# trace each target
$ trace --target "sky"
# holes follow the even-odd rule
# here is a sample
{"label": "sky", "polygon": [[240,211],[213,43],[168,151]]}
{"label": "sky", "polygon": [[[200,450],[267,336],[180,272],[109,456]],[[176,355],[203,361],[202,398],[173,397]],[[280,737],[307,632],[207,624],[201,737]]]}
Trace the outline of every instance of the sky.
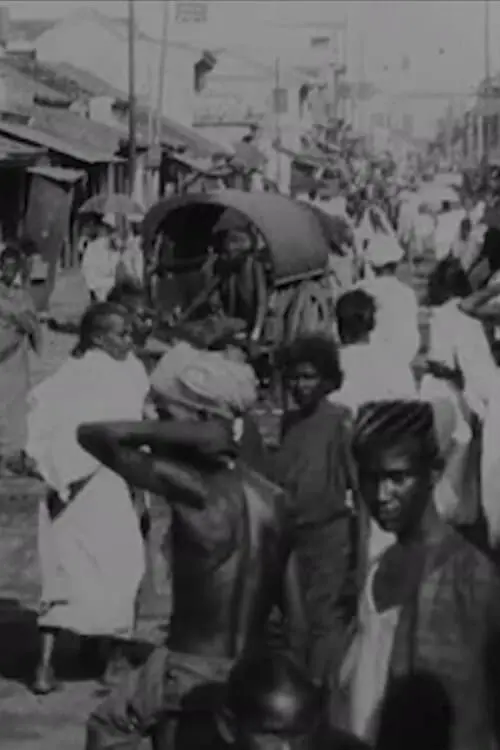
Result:
{"label": "sky", "polygon": [[[364,78],[375,81],[379,86],[395,86],[420,91],[466,93],[484,75],[484,0],[351,0],[347,2],[330,0],[210,0],[211,21],[204,27],[192,32],[185,26],[182,31],[185,39],[191,33],[200,35],[201,43],[208,47],[243,44],[247,47],[259,40],[271,21],[283,23],[333,22],[348,20],[348,61],[351,79]],[[82,7],[93,7],[111,16],[126,16],[128,3],[120,0],[80,1],[11,0],[0,4],[9,6],[14,17],[52,18]],[[161,26],[162,0],[137,0],[136,11],[138,22],[144,31],[157,34]],[[490,0],[491,71],[500,70],[500,45],[492,44],[500,32],[500,0]],[[406,55],[411,67],[403,73],[401,63]],[[178,32],[171,28],[172,37]]]}

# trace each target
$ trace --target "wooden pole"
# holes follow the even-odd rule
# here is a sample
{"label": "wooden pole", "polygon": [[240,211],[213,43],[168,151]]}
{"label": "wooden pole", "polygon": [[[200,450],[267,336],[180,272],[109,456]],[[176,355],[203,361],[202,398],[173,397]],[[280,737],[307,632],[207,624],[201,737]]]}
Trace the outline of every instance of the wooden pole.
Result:
{"label": "wooden pole", "polygon": [[[341,55],[341,62],[343,69],[345,72],[345,77],[348,81],[348,56],[347,52],[348,38],[348,19],[349,18],[345,17],[343,26],[342,30],[341,41],[342,46]],[[347,113],[347,102],[345,96],[340,99],[341,109],[340,115],[345,121]]]}
{"label": "wooden pole", "polygon": [[148,139],[147,143],[149,148],[153,145],[154,140],[155,128],[155,118],[153,96],[153,79],[151,67],[150,65],[148,68],[148,133]]}
{"label": "wooden pole", "polygon": [[166,69],[168,45],[168,38],[170,15],[170,0],[163,0],[162,29],[159,64],[158,79],[158,92],[156,118],[154,138],[155,145],[161,140],[161,125],[162,121],[166,76]]}
{"label": "wooden pole", "polygon": [[134,0],[128,0],[128,72],[129,94],[129,140],[128,159],[129,192],[132,196],[134,191],[136,168],[136,105],[135,82],[135,9]]}
{"label": "wooden pole", "polygon": [[275,92],[274,100],[275,116],[275,135],[278,146],[277,157],[277,171],[276,176],[278,185],[281,185],[282,159],[281,153],[282,131],[281,125],[280,100],[281,75],[280,66],[280,59],[278,56],[275,60],[274,80]]}
{"label": "wooden pole", "polygon": [[364,113],[363,86],[365,82],[365,40],[364,31],[362,31],[359,40],[359,90],[357,93],[357,110],[358,116],[357,129],[363,133],[365,125],[364,118]]}
{"label": "wooden pole", "polygon": [[482,117],[480,125],[483,129],[484,135],[484,163],[487,168],[489,161],[489,148],[490,144],[489,121],[489,106],[491,87],[490,88],[491,78],[491,65],[490,42],[490,33],[489,29],[490,21],[490,5],[489,0],[484,0],[484,66],[485,88],[485,107],[487,115]]}

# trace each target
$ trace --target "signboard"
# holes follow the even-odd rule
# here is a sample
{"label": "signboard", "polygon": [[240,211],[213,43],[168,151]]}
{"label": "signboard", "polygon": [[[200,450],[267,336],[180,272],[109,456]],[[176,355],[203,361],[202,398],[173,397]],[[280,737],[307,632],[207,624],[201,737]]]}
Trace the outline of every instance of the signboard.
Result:
{"label": "signboard", "polygon": [[207,0],[177,0],[175,3],[175,22],[183,24],[193,24],[206,23],[208,20],[208,5]]}

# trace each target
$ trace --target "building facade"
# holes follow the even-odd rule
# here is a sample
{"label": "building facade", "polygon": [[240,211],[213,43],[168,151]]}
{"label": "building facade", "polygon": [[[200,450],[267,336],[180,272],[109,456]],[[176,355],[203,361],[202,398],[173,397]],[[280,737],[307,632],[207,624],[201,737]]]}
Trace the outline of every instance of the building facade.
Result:
{"label": "building facade", "polygon": [[[126,23],[121,20],[111,19],[94,10],[84,10],[70,13],[39,36],[36,42],[37,57],[41,62],[56,63],[68,63],[97,76],[126,94],[128,90],[128,35]],[[200,50],[183,43],[169,43],[163,96],[164,114],[169,115],[185,125],[192,126],[196,94],[195,87],[195,68],[203,56]],[[136,38],[135,64],[136,95],[149,101],[152,106],[156,106],[158,100],[160,42],[138,31]]]}

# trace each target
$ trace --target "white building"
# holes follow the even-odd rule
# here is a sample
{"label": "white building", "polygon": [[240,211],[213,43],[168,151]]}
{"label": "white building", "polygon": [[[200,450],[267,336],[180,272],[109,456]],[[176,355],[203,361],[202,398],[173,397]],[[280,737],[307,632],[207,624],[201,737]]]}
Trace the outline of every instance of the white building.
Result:
{"label": "white building", "polygon": [[[37,57],[42,62],[53,63],[66,62],[93,74],[125,93],[128,89],[128,32],[126,22],[108,17],[94,10],[83,9],[68,14],[39,36],[36,42]],[[195,66],[203,56],[198,47],[176,42],[168,45],[164,95],[164,114],[188,126],[192,126],[195,98]],[[160,48],[159,41],[139,31],[136,38],[136,95],[149,97],[152,104],[157,106]]]}

